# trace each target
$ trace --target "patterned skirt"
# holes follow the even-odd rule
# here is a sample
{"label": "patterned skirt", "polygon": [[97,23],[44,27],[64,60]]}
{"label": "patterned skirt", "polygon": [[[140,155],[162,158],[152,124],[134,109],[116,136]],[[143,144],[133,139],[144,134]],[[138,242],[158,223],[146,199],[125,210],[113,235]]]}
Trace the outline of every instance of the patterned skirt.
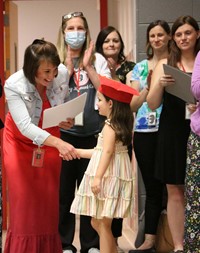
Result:
{"label": "patterned skirt", "polygon": [[188,151],[187,158],[187,163],[185,183],[185,197],[186,201],[185,216],[185,224],[184,245],[184,253],[200,253],[200,210],[199,206],[200,200],[200,137],[192,132],[191,133],[188,142],[187,153]]}
{"label": "patterned skirt", "polygon": [[117,147],[114,155],[103,177],[102,182],[101,189],[100,193],[96,196],[92,193],[91,187],[102,153],[102,147],[96,147],[80,185],[75,198],[71,206],[70,212],[81,215],[84,215],[94,217],[97,219],[100,219],[104,217],[111,218],[124,218],[133,216],[135,201],[136,200],[135,195],[134,189],[135,179],[133,174],[133,170],[128,154],[127,147],[125,151],[124,147]]}

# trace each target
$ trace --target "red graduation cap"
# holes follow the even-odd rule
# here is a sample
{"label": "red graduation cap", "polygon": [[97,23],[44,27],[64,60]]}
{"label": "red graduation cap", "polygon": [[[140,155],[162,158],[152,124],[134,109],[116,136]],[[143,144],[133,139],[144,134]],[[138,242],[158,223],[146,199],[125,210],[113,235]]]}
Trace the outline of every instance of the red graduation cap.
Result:
{"label": "red graduation cap", "polygon": [[127,103],[129,104],[131,102],[133,95],[139,95],[139,92],[136,90],[118,81],[102,76],[99,75],[100,81],[99,92],[100,92],[110,98],[116,100],[120,102]]}

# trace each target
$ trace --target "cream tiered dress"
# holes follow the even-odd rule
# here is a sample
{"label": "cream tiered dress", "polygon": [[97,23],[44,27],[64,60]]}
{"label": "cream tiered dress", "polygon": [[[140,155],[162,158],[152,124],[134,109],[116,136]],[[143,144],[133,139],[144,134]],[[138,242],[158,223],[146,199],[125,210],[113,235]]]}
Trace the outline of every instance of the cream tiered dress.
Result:
{"label": "cream tiered dress", "polygon": [[97,145],[95,148],[87,169],[78,190],[74,200],[72,204],[70,212],[81,215],[84,215],[94,217],[100,219],[104,217],[111,218],[121,218],[130,217],[133,215],[133,211],[135,198],[134,191],[133,192],[135,179],[133,175],[133,170],[128,153],[127,146],[123,146],[121,142],[116,143],[115,150],[109,165],[103,177],[101,190],[99,194],[95,196],[91,190],[91,186],[99,164],[101,157],[103,149],[103,135],[104,134],[100,133],[98,139]]}

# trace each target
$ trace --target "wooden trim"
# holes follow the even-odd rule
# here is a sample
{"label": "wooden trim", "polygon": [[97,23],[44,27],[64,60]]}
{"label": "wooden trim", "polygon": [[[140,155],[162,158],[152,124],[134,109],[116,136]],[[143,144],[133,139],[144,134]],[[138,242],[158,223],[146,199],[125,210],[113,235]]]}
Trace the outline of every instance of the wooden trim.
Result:
{"label": "wooden trim", "polygon": [[[4,37],[4,8],[5,3],[4,1],[0,1],[0,57],[0,76],[2,83],[3,86],[4,84],[5,78],[4,73],[5,75],[4,62]],[[1,159],[2,171],[2,229],[5,230],[7,229],[7,198],[6,183],[6,179],[4,166],[3,161],[3,155],[2,148],[0,150],[1,154],[0,159]],[[0,117],[2,120],[3,122],[5,119],[5,99],[4,95],[3,95],[0,100]],[[2,144],[3,132],[1,129],[0,134],[0,146],[2,147]]]}
{"label": "wooden trim", "polygon": [[[2,81],[3,84],[4,82],[4,27],[3,18],[4,2],[2,1],[0,1],[0,57],[1,55],[0,60],[0,77]],[[2,107],[0,107],[0,111],[2,114]]]}
{"label": "wooden trim", "polygon": [[108,5],[107,0],[100,0],[100,27],[101,29],[108,25]]}

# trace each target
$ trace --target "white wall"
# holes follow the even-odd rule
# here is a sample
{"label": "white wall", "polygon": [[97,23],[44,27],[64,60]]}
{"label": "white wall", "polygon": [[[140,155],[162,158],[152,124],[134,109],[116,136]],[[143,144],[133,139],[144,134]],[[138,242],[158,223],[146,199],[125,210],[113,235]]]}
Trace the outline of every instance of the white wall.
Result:
{"label": "white wall", "polygon": [[113,26],[117,28],[119,31],[123,39],[125,46],[125,51],[124,49],[125,54],[129,59],[134,60],[135,60],[135,54],[136,56],[135,49],[136,44],[135,29],[136,31],[135,22],[135,17],[136,13],[135,2],[137,0],[108,0],[108,24]]}
{"label": "white wall", "polygon": [[96,41],[96,37],[99,32],[100,28],[100,19],[99,0],[45,0],[39,0],[37,1],[33,0],[29,0],[23,1],[17,0],[19,1],[11,1],[16,4],[18,8],[18,70],[22,67],[23,63],[23,59],[25,48],[36,38],[44,38],[56,44],[58,31],[61,24],[62,15],[66,14],[72,11],[82,11],[87,19],[88,21],[92,39]]}

